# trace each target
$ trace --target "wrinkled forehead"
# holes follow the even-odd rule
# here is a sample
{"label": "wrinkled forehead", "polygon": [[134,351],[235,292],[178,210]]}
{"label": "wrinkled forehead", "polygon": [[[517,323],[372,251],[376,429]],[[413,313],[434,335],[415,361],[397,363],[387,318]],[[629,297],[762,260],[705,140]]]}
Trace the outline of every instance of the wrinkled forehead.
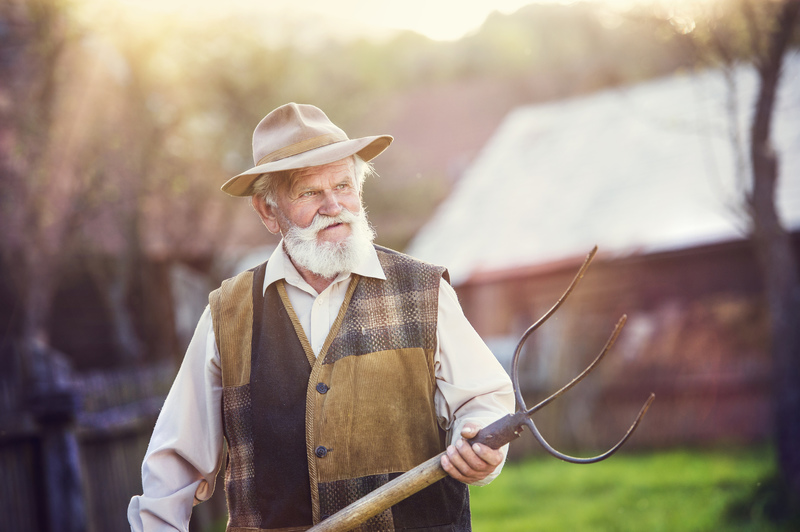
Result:
{"label": "wrinkled forehead", "polygon": [[315,187],[333,184],[348,183],[353,186],[357,186],[355,173],[355,165],[352,156],[347,158],[321,166],[308,167],[290,171],[288,178],[285,182],[286,190],[290,192],[299,188]]}

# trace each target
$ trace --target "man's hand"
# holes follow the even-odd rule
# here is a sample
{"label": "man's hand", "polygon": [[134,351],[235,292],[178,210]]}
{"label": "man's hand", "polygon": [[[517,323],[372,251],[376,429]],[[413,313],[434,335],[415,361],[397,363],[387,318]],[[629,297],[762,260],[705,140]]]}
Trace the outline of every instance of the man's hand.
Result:
{"label": "man's hand", "polygon": [[462,482],[470,484],[485,479],[503,460],[503,455],[499,450],[495,450],[482,444],[469,445],[466,440],[475,436],[480,428],[473,423],[467,422],[462,429],[461,436],[454,445],[448,446],[446,455],[441,458],[442,468],[452,477]]}

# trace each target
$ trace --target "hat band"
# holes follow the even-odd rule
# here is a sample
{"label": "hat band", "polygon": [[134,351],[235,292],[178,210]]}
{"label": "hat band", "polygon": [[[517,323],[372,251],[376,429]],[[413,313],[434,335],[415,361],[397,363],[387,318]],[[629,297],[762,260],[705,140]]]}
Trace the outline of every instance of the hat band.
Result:
{"label": "hat band", "polygon": [[332,134],[326,134],[320,136],[309,138],[267,154],[257,162],[256,166],[286,158],[301,153],[337,142],[347,140],[347,137],[341,139],[341,136]]}

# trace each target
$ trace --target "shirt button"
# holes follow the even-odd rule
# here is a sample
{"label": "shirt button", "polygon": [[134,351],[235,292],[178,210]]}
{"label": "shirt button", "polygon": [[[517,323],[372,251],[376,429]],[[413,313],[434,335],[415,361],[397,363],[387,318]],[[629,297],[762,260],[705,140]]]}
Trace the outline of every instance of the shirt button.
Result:
{"label": "shirt button", "polygon": [[329,389],[329,387],[324,383],[321,382],[316,385],[316,390],[321,394],[326,394]]}
{"label": "shirt button", "polygon": [[315,453],[318,458],[323,458],[327,455],[328,451],[324,446],[319,446],[315,449]]}

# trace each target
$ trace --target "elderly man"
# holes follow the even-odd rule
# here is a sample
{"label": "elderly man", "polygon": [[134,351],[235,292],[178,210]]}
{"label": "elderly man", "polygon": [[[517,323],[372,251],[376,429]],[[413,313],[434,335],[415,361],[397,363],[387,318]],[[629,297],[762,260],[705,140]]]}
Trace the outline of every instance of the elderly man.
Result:
{"label": "elderly man", "polygon": [[225,485],[229,512],[228,531],[303,530],[443,450],[442,466],[450,475],[364,523],[361,530],[470,530],[467,484],[483,485],[499,474],[506,451],[465,443],[479,428],[513,411],[513,395],[508,377],[465,318],[444,269],[372,244],[374,234],[361,203],[363,181],[372,168],[367,164],[393,142],[389,135],[350,139],[316,107],[291,103],[274,110],[259,123],[252,138],[255,167],[225,182],[221,190],[235,196],[252,196],[252,205],[269,232],[282,234],[282,242],[267,262],[224,282],[211,296],[156,425],[143,465],[143,495],[132,498],[128,515],[133,530],[186,530],[193,505],[210,497],[227,442]]}

